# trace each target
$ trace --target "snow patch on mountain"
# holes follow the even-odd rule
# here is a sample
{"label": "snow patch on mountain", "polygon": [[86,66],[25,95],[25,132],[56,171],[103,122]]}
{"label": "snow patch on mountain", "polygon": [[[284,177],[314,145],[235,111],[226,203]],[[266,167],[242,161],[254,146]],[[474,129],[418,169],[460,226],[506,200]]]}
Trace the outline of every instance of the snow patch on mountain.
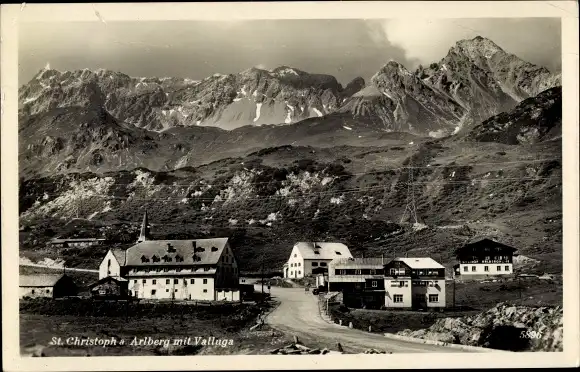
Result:
{"label": "snow patch on mountain", "polygon": [[261,112],[262,103],[257,103],[256,106],[256,112],[255,117],[253,121],[256,122],[259,120]]}

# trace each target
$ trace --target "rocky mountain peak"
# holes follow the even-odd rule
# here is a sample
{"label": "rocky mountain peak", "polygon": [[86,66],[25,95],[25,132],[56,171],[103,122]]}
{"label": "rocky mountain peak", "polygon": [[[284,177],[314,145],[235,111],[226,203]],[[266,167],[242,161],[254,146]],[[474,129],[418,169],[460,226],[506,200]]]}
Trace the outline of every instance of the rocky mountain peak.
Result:
{"label": "rocky mountain peak", "polygon": [[492,58],[496,53],[500,53],[505,54],[505,51],[491,40],[480,36],[478,36],[472,39],[465,39],[458,41],[451,50],[467,56],[472,60],[476,60],[481,57],[488,59]]}

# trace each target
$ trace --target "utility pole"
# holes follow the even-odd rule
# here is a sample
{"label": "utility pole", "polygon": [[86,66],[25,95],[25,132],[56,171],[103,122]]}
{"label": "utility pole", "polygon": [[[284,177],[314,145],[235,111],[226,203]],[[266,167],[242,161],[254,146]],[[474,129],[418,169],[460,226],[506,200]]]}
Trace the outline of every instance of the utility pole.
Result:
{"label": "utility pole", "polygon": [[452,279],[453,281],[453,309],[457,308],[456,307],[456,287],[455,276],[454,274]]}

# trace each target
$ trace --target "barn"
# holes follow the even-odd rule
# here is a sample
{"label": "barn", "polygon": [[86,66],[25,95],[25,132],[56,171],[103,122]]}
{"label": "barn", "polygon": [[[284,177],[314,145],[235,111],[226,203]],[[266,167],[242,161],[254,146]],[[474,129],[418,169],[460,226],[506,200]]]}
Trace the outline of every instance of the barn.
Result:
{"label": "barn", "polygon": [[73,279],[65,274],[54,275],[44,274],[38,274],[34,275],[20,275],[19,280],[19,297],[35,297],[58,298],[69,296],[74,296],[78,294],[78,288]]}

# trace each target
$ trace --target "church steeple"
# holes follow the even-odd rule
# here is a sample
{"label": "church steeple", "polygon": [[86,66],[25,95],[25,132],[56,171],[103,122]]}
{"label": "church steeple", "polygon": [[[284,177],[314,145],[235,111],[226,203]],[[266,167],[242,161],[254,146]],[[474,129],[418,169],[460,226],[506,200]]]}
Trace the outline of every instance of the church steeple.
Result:
{"label": "church steeple", "polygon": [[148,216],[147,211],[145,211],[141,227],[139,238],[138,237],[137,244],[146,240],[150,240],[150,227],[148,221]]}

